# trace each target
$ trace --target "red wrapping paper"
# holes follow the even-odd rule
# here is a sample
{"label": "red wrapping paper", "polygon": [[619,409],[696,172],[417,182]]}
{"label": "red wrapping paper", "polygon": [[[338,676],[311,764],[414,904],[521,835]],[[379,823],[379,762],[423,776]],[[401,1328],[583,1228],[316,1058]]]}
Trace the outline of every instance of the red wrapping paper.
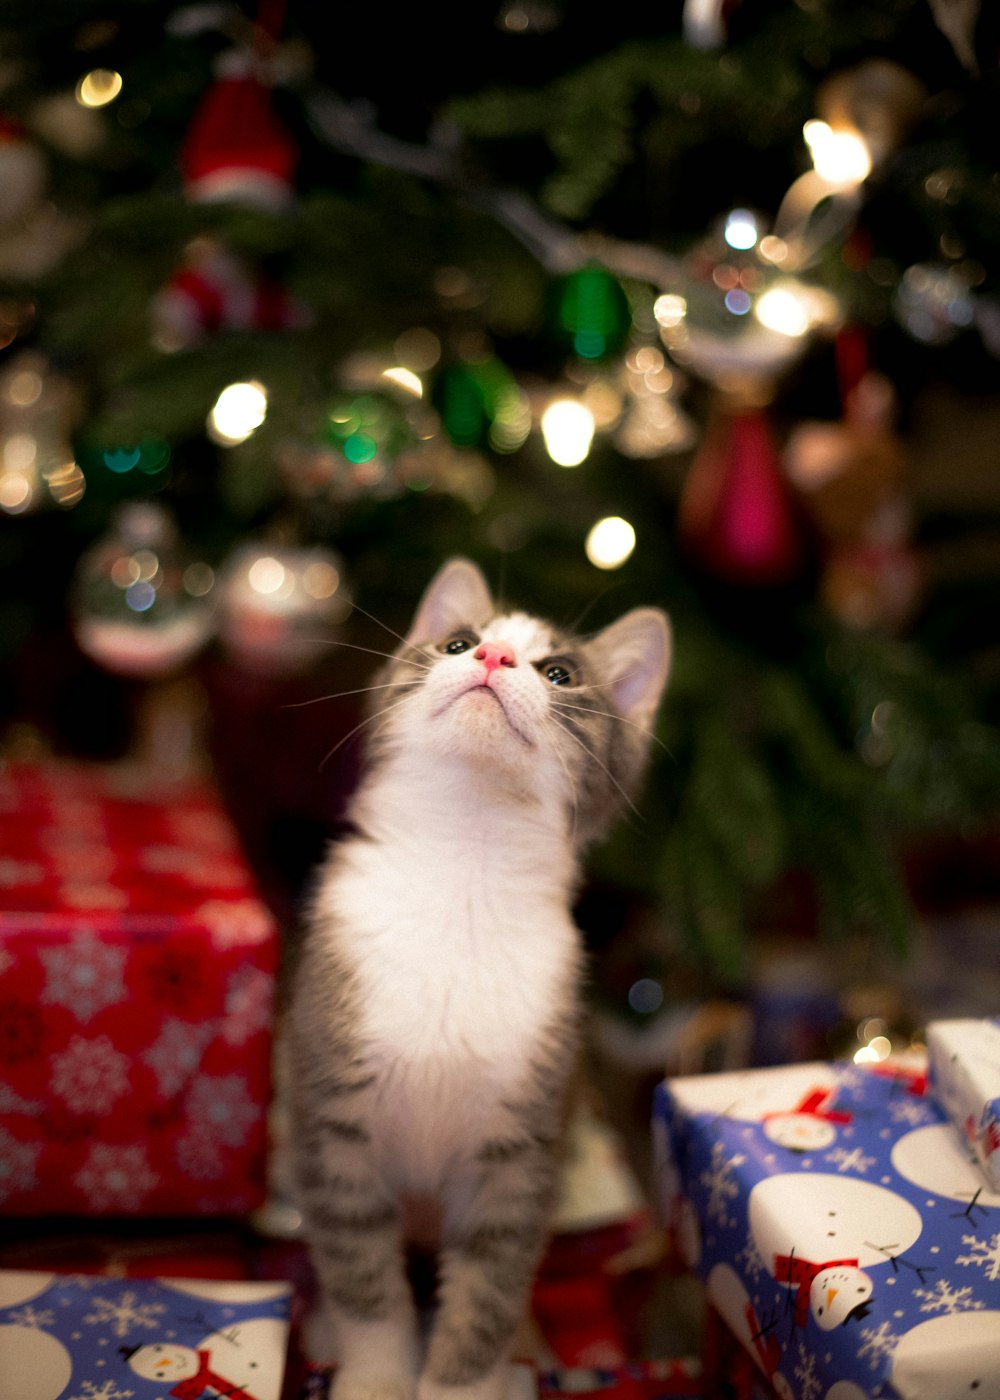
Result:
{"label": "red wrapping paper", "polygon": [[12,1215],[151,1216],[245,1215],[263,1200],[277,930],[259,895],[216,793],[204,783],[158,785],[142,770],[54,764],[6,766],[0,773],[0,1211]]}

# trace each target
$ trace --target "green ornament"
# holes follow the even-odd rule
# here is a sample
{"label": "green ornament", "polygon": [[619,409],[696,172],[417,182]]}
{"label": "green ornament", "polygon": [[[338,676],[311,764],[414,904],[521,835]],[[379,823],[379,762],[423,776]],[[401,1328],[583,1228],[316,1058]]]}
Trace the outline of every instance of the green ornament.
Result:
{"label": "green ornament", "polygon": [[432,387],[431,400],[452,443],[460,447],[489,446],[499,452],[512,452],[522,445],[530,429],[530,408],[512,373],[498,358],[491,356],[481,360],[460,362],[445,366],[436,377]]}
{"label": "green ornament", "polygon": [[582,360],[601,361],[621,352],[632,327],[631,307],[621,283],[600,264],[591,264],[562,278],[553,291],[555,332],[559,340]]}
{"label": "green ornament", "polygon": [[331,405],[327,414],[325,436],[327,442],[353,467],[361,468],[371,465],[388,469],[404,449],[415,445],[416,435],[403,406],[388,394],[376,390],[357,394],[340,396]]}

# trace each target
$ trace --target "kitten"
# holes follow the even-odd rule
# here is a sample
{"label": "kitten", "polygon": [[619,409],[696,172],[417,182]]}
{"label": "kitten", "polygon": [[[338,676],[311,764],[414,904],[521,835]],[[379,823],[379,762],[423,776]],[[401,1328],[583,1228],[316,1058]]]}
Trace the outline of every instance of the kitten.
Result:
{"label": "kitten", "polygon": [[[577,1035],[581,948],[570,913],[582,847],[604,833],[640,780],[669,660],[668,620],[656,609],[635,609],[588,641],[572,640],[522,611],[497,615],[486,582],[472,563],[453,559],[431,582],[377,694],[388,695],[351,810],[352,833],[331,850],[315,890],[289,1017],[300,1195],[338,1362],[332,1400],[504,1400],[512,1387],[509,1346],[527,1305],[558,1178],[558,1142]],[[420,1348],[416,1313],[403,1266],[408,1217],[434,1215],[439,1247],[439,1297],[426,1348]]]}

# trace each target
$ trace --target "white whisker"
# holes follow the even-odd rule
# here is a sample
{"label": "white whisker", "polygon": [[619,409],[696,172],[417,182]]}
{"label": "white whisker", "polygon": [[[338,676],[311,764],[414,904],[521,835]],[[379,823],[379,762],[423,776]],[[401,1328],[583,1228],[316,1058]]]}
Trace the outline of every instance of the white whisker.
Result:
{"label": "white whisker", "polygon": [[619,792],[630,809],[636,817],[642,819],[642,815],[631,799],[629,795],[603,762],[583,740],[565,723],[559,722],[560,729],[577,743],[594,763],[602,770]]}
{"label": "white whisker", "polygon": [[429,671],[432,665],[416,661],[411,658],[344,641],[332,639],[326,639],[329,645],[344,647],[382,658],[392,662],[398,661]]}
{"label": "white whisker", "polygon": [[566,701],[553,698],[550,703],[558,709],[579,711],[583,713],[611,718],[636,729],[646,737],[669,753],[669,749],[658,737],[654,732],[616,712],[593,709],[589,706],[573,705]]}
{"label": "white whisker", "polygon": [[352,603],[353,609],[358,612],[394,637],[407,648],[416,652],[428,660],[432,659],[429,654],[390,627],[377,617],[360,607],[357,603]]}
{"label": "white whisker", "polygon": [[[571,833],[572,838],[575,839],[579,809],[579,803],[577,785],[568,764],[557,743],[553,747],[554,754],[565,776],[570,789],[573,818]],[[555,725],[562,730],[562,725],[557,725],[549,714],[545,718],[546,725]]]}
{"label": "white whisker", "polygon": [[355,726],[336,743],[327,753],[319,764],[320,771],[339,749],[345,743],[363,728],[387,715],[407,702],[410,697],[407,696],[393,704],[384,707]]}
{"label": "white whisker", "polygon": [[298,708],[323,702],[381,690],[394,689],[411,686],[417,683],[413,678],[408,679],[327,694],[296,702],[288,702],[281,708]]}

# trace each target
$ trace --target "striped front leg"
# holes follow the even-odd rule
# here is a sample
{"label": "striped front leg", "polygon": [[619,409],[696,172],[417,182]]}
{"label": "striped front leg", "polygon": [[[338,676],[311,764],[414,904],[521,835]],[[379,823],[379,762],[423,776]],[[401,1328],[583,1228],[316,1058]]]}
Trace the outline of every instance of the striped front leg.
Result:
{"label": "striped front leg", "polygon": [[337,1365],[330,1400],[414,1400],[418,1362],[415,1310],[405,1271],[400,1209],[382,1185],[372,1153],[370,1134],[353,1099],[363,1092],[359,1087],[355,1095],[341,1093],[312,1117],[299,1145],[299,1176],[301,1197],[314,1263],[330,1323],[333,1355]]}

